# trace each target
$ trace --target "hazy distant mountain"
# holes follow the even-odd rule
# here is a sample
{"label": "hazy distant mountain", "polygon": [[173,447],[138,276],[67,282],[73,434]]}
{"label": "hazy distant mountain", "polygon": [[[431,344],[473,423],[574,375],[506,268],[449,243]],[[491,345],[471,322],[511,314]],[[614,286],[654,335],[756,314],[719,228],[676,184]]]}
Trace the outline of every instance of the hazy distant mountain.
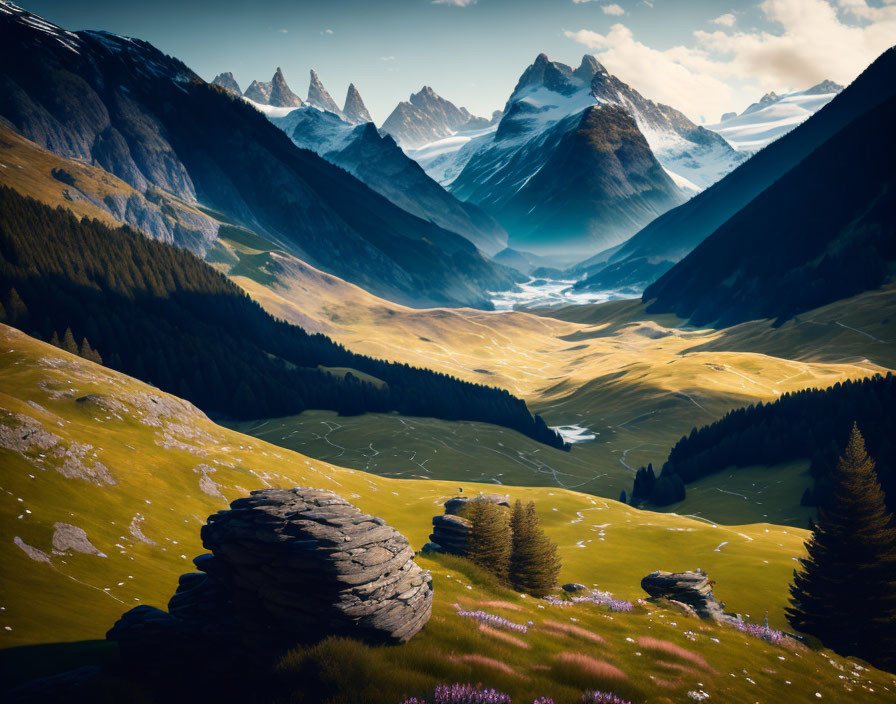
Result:
{"label": "hazy distant mountain", "polygon": [[896,261],[896,130],[896,96],[891,96],[878,106],[848,124],[728,220],[692,252],[644,292],[644,300],[655,299],[647,310],[674,313],[697,325],[714,324],[725,326],[760,318],[776,318],[781,322],[796,314],[879,286],[892,277],[892,263]]}
{"label": "hazy distant mountain", "polygon": [[271,121],[283,130],[299,146],[314,151],[333,163],[345,169],[382,195],[408,212],[465,237],[486,253],[493,254],[507,246],[507,234],[496,221],[472,204],[459,201],[426,174],[417,163],[404,154],[391,136],[380,134],[370,121],[360,125],[349,125],[334,114],[310,107],[293,111],[284,117],[271,116]]}
{"label": "hazy distant mountain", "polygon": [[342,117],[342,112],[338,106],[324,87],[313,68],[310,72],[310,80],[307,100],[308,104]]}
{"label": "hazy distant mountain", "polygon": [[413,147],[428,143],[462,130],[469,130],[487,126],[490,120],[473,116],[466,108],[458,108],[454,104],[435,93],[431,87],[425,86],[419,92],[411,95],[408,101],[400,102],[382,125],[382,131],[393,136],[402,147]]}
{"label": "hazy distant mountain", "polygon": [[218,74],[212,82],[212,83],[221,87],[231,93],[238,95],[242,95],[242,92],[232,73],[228,72]]}
{"label": "hazy distant mountain", "polygon": [[299,149],[252,106],[206,84],[183,63],[162,53],[148,43],[103,32],[67,32],[23,10],[0,12],[0,116],[20,134],[55,153],[104,168],[142,193],[153,187],[220,213],[229,220],[245,224],[311,264],[389,298],[414,305],[489,305],[487,292],[511,286],[509,273],[486,260],[467,239],[405,212],[349,174],[310,151]]}
{"label": "hazy distant mountain", "polygon": [[[496,217],[510,234],[510,246],[540,255],[552,255],[570,262],[619,243],[661,214],[686,198],[655,156],[630,105],[620,99],[596,98],[591,85],[602,86],[608,79],[603,68],[588,55],[577,70],[550,60],[542,53],[522,75],[497,126],[462,146],[468,153],[464,167],[447,188],[460,198],[477,204]],[[639,117],[646,124],[652,113]]]}
{"label": "hazy distant mountain", "polygon": [[755,152],[782,136],[804,121],[833,99],[844,87],[830,81],[825,81],[804,91],[779,96],[774,93],[768,93],[757,102],[752,104],[739,115],[735,113],[726,113],[718,124],[710,125],[710,129],[720,134],[736,149],[746,152]]}
{"label": "hazy distant mountain", "polygon": [[[595,264],[586,280],[577,284],[577,288],[612,289],[623,285],[643,289],[684,257],[727,220],[846,125],[896,93],[896,85],[891,78],[896,72],[896,50],[892,49],[884,53],[849,86],[815,114],[790,132],[761,150],[723,179],[687,202],[653,221],[610,256],[608,261]],[[852,175],[845,170],[840,178],[849,179]]]}
{"label": "hazy distant mountain", "polygon": [[363,124],[373,121],[357,89],[353,83],[349,85],[342,113],[345,120],[353,124]]}

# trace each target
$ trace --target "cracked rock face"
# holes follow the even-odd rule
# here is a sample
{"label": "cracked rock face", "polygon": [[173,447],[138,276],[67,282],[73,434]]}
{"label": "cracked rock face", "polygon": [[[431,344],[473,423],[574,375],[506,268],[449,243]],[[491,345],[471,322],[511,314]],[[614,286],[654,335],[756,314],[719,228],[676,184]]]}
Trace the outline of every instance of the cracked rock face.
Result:
{"label": "cracked rock face", "polygon": [[[192,639],[210,639],[213,643],[231,642],[257,650],[271,651],[315,642],[332,635],[347,636],[373,643],[404,643],[421,630],[430,617],[433,595],[431,575],[413,561],[414,553],[407,539],[381,519],[364,513],[332,492],[308,488],[259,490],[230,504],[230,509],[211,515],[201,531],[202,542],[211,552],[193,560],[200,572],[183,575],[166,613],[173,621],[154,613],[152,620],[154,629],[171,626],[172,636],[187,631]],[[131,626],[142,629],[146,614],[127,612],[106,637],[123,644],[132,642]],[[152,645],[164,650],[164,638],[154,631]]]}

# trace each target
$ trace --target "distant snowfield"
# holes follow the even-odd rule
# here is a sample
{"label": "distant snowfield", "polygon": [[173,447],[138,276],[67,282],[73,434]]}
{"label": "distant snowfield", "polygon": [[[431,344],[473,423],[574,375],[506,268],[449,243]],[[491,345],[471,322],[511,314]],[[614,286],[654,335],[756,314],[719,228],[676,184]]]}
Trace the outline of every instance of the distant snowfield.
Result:
{"label": "distant snowfield", "polygon": [[588,428],[578,425],[565,425],[563,426],[551,426],[551,429],[557,432],[566,443],[574,444],[594,440],[597,434],[591,432]]}
{"label": "distant snowfield", "polygon": [[793,129],[832,100],[837,94],[831,93],[812,95],[798,93],[785,96],[768,106],[713,125],[707,125],[707,129],[720,133],[737,151],[756,152]]}
{"label": "distant snowfield", "polygon": [[573,291],[572,287],[577,281],[570,280],[533,279],[511,290],[491,293],[493,304],[496,310],[512,310],[518,307],[548,307],[564,305],[580,305],[607,302],[605,301],[639,297],[639,293],[630,290],[592,291]]}

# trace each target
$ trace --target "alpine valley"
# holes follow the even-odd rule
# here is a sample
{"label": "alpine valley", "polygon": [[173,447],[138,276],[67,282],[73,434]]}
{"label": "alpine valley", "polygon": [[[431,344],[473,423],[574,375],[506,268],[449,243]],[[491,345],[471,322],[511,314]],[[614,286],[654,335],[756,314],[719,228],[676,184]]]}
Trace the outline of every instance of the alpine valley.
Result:
{"label": "alpine valley", "polygon": [[[339,704],[642,704],[896,701],[896,81],[896,4],[824,0],[703,4],[551,2],[522,7],[502,0],[368,3],[36,3],[29,9],[0,0],[0,685],[8,702],[297,702]],[[568,65],[547,55],[580,55],[582,44],[595,51]]]}

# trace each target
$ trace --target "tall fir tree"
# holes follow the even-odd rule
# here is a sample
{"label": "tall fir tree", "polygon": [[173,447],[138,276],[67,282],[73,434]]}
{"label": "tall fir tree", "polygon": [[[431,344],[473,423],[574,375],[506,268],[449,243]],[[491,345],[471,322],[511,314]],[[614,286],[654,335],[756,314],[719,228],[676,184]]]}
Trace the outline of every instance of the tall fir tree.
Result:
{"label": "tall fir tree", "polygon": [[795,629],[817,637],[824,645],[841,654],[858,656],[876,665],[889,669],[896,667],[896,525],[884,502],[884,496],[876,475],[874,461],[868,456],[860,430],[854,424],[848,445],[834,472],[835,485],[831,501],[819,509],[819,517],[812,534],[806,545],[808,556],[800,560],[802,569],[795,572],[791,592],[791,607],[787,609],[787,618]]}
{"label": "tall fir tree", "polygon": [[475,563],[494,574],[501,580],[506,582],[508,578],[512,543],[510,527],[506,510],[500,506],[482,501],[472,501],[464,514],[465,518],[471,522],[471,527],[466,556]]}
{"label": "tall fir tree", "polygon": [[64,334],[60,345],[62,349],[75,355],[79,355],[79,350],[73,334],[71,328],[67,328]]}
{"label": "tall fir tree", "polygon": [[511,584],[517,589],[538,597],[546,596],[556,586],[561,566],[561,562],[557,552],[557,546],[548,538],[540,527],[534,503],[530,501],[525,505],[518,499],[513,506],[510,522],[512,533],[512,543],[509,574]]}

